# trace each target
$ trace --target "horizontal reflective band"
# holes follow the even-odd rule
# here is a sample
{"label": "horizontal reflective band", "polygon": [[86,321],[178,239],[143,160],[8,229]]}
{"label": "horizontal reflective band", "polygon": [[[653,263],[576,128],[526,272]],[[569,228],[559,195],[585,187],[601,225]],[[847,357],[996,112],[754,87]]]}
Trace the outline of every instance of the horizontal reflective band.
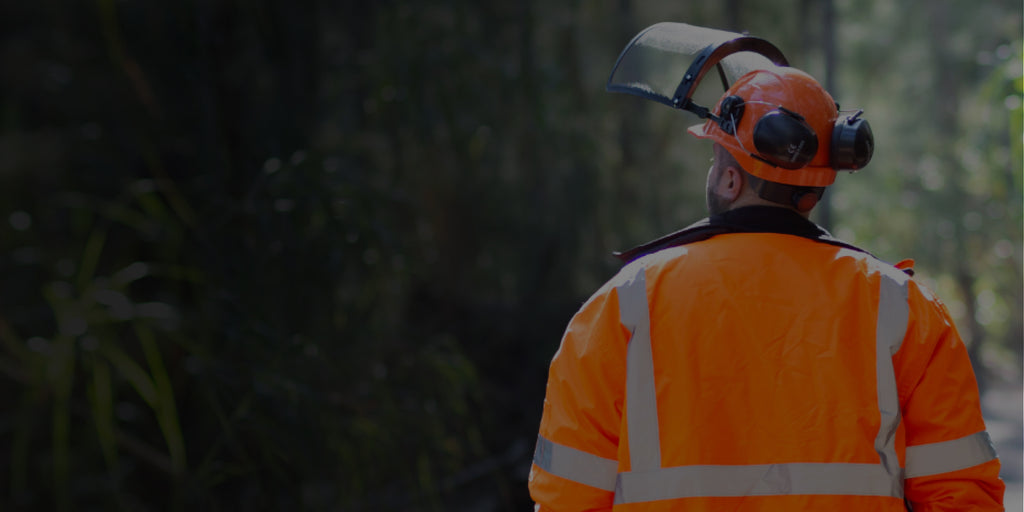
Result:
{"label": "horizontal reflective band", "polygon": [[995,459],[997,456],[989,435],[985,430],[978,433],[954,440],[914,446],[908,446],[906,450],[906,478],[910,478],[935,475],[959,470],[975,466]]}
{"label": "horizontal reflective band", "polygon": [[563,478],[585,485],[608,491],[614,491],[618,466],[617,461],[603,458],[583,451],[559,444],[539,436],[533,462],[543,470],[556,476]]}
{"label": "horizontal reflective band", "polygon": [[787,464],[745,465],[730,466],[720,465],[687,466],[668,468],[653,471],[620,473],[616,485],[615,504],[623,504],[672,499],[704,497],[776,496],[789,495],[841,495],[901,497],[893,494],[892,478],[883,466],[875,464],[831,463],[791,463]]}

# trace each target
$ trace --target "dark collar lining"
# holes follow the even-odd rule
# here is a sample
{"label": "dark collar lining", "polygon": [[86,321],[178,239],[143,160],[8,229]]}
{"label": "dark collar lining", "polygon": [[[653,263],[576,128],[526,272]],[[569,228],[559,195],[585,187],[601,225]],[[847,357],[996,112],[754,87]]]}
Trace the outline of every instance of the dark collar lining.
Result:
{"label": "dark collar lining", "polygon": [[795,212],[785,208],[769,206],[749,206],[728,211],[697,222],[681,230],[623,252],[614,253],[616,257],[626,263],[645,255],[669,248],[705,240],[720,234],[733,233],[773,233],[793,235],[866,253],[864,250],[835,238],[826,230]]}
{"label": "dark collar lining", "polygon": [[789,209],[770,206],[749,206],[729,211],[710,217],[709,224],[713,226],[724,226],[734,229],[738,232],[758,232],[788,234],[808,238],[831,237],[830,233],[801,215]]}

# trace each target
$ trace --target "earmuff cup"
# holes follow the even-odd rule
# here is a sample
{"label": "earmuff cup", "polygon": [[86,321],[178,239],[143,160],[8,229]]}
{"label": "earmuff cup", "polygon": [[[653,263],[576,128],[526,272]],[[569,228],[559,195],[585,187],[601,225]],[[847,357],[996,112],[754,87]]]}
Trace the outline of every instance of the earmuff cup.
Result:
{"label": "earmuff cup", "polygon": [[834,169],[851,171],[861,169],[869,163],[873,155],[873,134],[869,124],[866,120],[859,118],[860,112],[855,115],[847,118],[837,119],[832,135],[831,165]]}
{"label": "earmuff cup", "polygon": [[780,109],[770,112],[757,121],[753,133],[753,141],[759,155],[756,155],[772,164],[785,169],[799,169],[804,167],[812,161],[818,151],[818,139],[814,131],[801,116],[784,109]]}

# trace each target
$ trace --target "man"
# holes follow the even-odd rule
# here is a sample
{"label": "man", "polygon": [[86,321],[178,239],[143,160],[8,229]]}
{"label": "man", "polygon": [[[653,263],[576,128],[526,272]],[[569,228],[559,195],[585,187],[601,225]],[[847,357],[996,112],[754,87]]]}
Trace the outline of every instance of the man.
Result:
{"label": "man", "polygon": [[714,160],[706,181],[709,219],[622,255],[629,263],[582,306],[569,325],[552,362],[529,489],[539,511],[617,510],[897,511],[1002,510],[1003,484],[998,475],[1000,467],[981,417],[977,387],[966,350],[943,303],[913,278],[909,263],[891,265],[834,238],[807,218],[825,187],[833,182],[840,153],[870,150],[870,135],[842,141],[844,125],[855,125],[858,115],[842,120],[832,99],[811,76],[790,67],[750,71],[727,90],[706,123],[690,129],[695,136],[713,140]]}

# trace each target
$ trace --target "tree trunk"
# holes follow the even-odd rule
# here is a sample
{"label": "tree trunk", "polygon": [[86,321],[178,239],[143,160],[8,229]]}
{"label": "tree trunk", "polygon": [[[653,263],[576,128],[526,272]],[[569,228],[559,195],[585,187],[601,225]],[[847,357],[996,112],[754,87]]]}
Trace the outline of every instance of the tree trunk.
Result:
{"label": "tree trunk", "polygon": [[741,23],[741,17],[740,15],[742,7],[742,0],[728,0],[725,2],[726,12],[726,17],[727,29],[733,31],[738,31],[742,30]]}
{"label": "tree trunk", "polygon": [[966,322],[965,338],[980,390],[984,390],[987,379],[985,368],[981,363],[980,355],[985,337],[985,330],[976,317],[978,309],[975,272],[969,267],[971,259],[968,254],[969,234],[963,226],[962,220],[967,210],[964,198],[968,197],[963,181],[965,174],[951,167],[959,164],[953,149],[958,136],[960,93],[959,74],[950,71],[957,65],[949,49],[949,6],[941,2],[927,3],[930,32],[931,62],[936,83],[936,96],[932,97],[933,124],[935,131],[935,143],[933,147],[949,187],[945,194],[958,199],[949,202],[949,217],[954,225],[951,259],[956,267],[954,271],[958,288],[965,306]]}
{"label": "tree trunk", "polygon": [[[834,4],[833,0],[823,0],[822,23],[822,38],[824,53],[825,70],[824,87],[834,98],[838,98],[839,94],[837,90],[836,77],[837,62],[835,36],[836,27],[835,25]],[[832,213],[831,194],[826,193],[817,207],[819,223],[825,228],[831,230],[834,221]]]}

